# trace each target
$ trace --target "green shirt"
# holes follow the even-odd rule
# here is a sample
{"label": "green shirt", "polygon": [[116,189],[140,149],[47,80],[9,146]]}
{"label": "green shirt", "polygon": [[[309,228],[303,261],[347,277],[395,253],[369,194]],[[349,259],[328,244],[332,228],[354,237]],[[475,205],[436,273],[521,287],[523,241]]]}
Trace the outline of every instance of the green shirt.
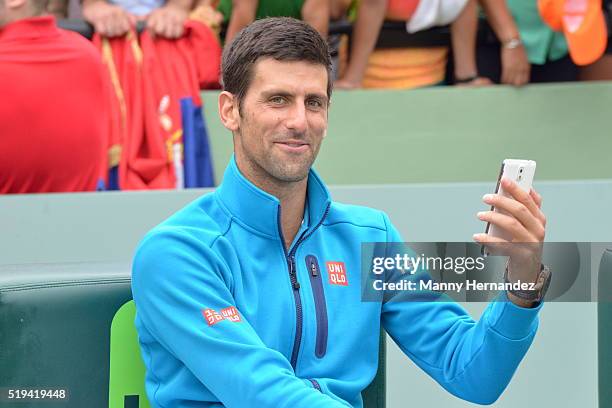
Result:
{"label": "green shirt", "polygon": [[514,18],[519,30],[521,38],[527,51],[529,61],[534,64],[543,64],[549,61],[557,60],[567,55],[568,51],[567,43],[563,33],[553,31],[541,18],[537,6],[537,0],[507,0],[508,6]]}
{"label": "green shirt", "polygon": [[[301,10],[305,0],[259,0],[256,15],[256,19],[259,19],[267,17],[278,17],[282,16],[287,17],[291,17],[301,19]],[[218,10],[223,14],[225,22],[228,22],[230,18],[232,10],[232,0],[220,0]]]}

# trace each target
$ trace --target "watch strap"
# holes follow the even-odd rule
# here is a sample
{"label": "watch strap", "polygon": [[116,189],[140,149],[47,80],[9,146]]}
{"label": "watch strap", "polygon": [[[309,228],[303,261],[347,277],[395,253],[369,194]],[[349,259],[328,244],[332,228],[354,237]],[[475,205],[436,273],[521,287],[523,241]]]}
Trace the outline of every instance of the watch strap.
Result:
{"label": "watch strap", "polygon": [[[507,291],[521,299],[532,301],[539,301],[543,299],[550,285],[552,274],[550,268],[542,263],[536,281],[534,290],[516,290],[511,288]],[[508,262],[506,265],[504,276],[504,283],[511,283],[508,279]]]}

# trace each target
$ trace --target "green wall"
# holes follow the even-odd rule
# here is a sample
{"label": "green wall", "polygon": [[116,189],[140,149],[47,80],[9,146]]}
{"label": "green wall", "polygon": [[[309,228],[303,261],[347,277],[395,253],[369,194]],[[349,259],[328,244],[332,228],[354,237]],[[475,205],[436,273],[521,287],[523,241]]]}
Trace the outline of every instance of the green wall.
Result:
{"label": "green wall", "polygon": [[[407,183],[469,181],[488,181],[496,177],[502,158],[526,158],[538,161],[537,180],[554,180],[611,178],[612,133],[608,106],[612,106],[612,83],[572,83],[566,84],[534,85],[518,89],[504,86],[473,89],[442,87],[408,91],[337,91],[332,98],[328,134],[315,165],[329,184]],[[203,92],[205,112],[213,150],[217,180],[221,178],[232,149],[232,136],[220,123],[217,110],[217,92]]]}

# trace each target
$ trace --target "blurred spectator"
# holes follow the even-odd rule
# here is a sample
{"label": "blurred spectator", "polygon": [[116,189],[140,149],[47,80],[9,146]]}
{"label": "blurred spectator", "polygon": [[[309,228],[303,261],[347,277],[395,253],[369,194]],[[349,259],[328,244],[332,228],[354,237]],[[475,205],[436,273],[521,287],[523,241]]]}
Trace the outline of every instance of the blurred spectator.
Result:
{"label": "blurred spectator", "polygon": [[171,39],[181,37],[184,31],[184,24],[193,5],[193,0],[110,0],[83,0],[82,10],[85,20],[92,24],[96,32],[105,37],[115,37],[122,36],[139,21],[146,21],[146,27],[152,34]]}
{"label": "blurred spectator", "polygon": [[612,27],[612,0],[603,0],[604,17],[605,17],[607,32],[607,43],[604,55],[595,62],[580,69],[580,80],[612,80],[612,34],[610,30]]}
{"label": "blurred spectator", "polygon": [[63,19],[68,17],[68,12],[69,0],[48,0],[48,4],[46,9],[47,13],[53,15],[57,19]]}
{"label": "blurred spectator", "polygon": [[610,17],[612,1],[592,0],[538,0],[538,10],[544,22],[553,30],[564,35],[569,52],[569,56],[575,64],[580,67],[580,75],[582,80],[612,79],[612,67],[609,54],[612,47],[608,44],[610,35],[609,28],[612,22]]}
{"label": "blurred spectator", "polygon": [[[562,32],[555,32],[543,21],[538,8],[538,2],[534,0],[505,0],[519,29],[521,43],[526,50],[531,67],[529,81],[533,83],[542,82],[573,81],[577,79],[578,69],[568,54],[568,45]],[[497,83],[504,82],[503,63],[504,54],[507,44],[500,45],[497,41],[485,41],[479,43],[477,53],[479,72]]]}
{"label": "blurred spectator", "polygon": [[[373,51],[384,20],[397,21],[406,21],[407,32],[412,33],[436,26],[451,24],[452,45],[455,62],[454,75],[457,83],[469,85],[484,85],[491,82],[477,72],[475,52],[477,25],[477,5],[475,0],[388,0],[361,0],[359,3],[350,59],[342,78],[335,83],[338,88],[376,87],[397,88],[410,88],[440,84],[444,81],[447,53],[447,47],[426,47]],[[507,41],[518,38],[518,33],[511,17],[503,2],[499,0],[481,0],[499,37]],[[507,82],[519,85],[527,81],[528,64],[524,51],[521,47],[515,47],[505,53],[505,78]]]}
{"label": "blurred spectator", "polygon": [[46,6],[46,0],[0,0],[0,87],[2,96],[0,104],[0,193],[62,192],[95,190],[104,173],[106,161],[106,102],[102,95],[106,94],[101,59],[91,43],[78,34],[58,29],[53,16],[41,16]]}
{"label": "blurred spectator", "polygon": [[189,16],[190,19],[201,22],[210,28],[219,39],[222,24],[224,19],[222,13],[217,10],[219,0],[196,0],[194,7]]}
{"label": "blurred spectator", "polygon": [[329,21],[329,0],[220,0],[218,8],[224,16],[224,20],[228,25],[224,43],[229,44],[235,35],[245,27],[256,19],[268,17],[291,17],[305,21],[313,27],[325,38],[327,37]]}

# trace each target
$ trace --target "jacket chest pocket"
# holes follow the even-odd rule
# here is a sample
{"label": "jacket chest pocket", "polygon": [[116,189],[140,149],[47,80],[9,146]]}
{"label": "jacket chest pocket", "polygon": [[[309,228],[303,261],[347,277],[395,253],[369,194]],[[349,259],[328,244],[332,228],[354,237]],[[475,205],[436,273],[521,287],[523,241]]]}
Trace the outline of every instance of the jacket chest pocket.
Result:
{"label": "jacket chest pocket", "polygon": [[312,289],[315,306],[316,320],[317,324],[315,350],[315,354],[317,358],[322,358],[326,354],[328,335],[328,322],[327,309],[321,273],[317,258],[313,255],[307,255],[305,260]]}

